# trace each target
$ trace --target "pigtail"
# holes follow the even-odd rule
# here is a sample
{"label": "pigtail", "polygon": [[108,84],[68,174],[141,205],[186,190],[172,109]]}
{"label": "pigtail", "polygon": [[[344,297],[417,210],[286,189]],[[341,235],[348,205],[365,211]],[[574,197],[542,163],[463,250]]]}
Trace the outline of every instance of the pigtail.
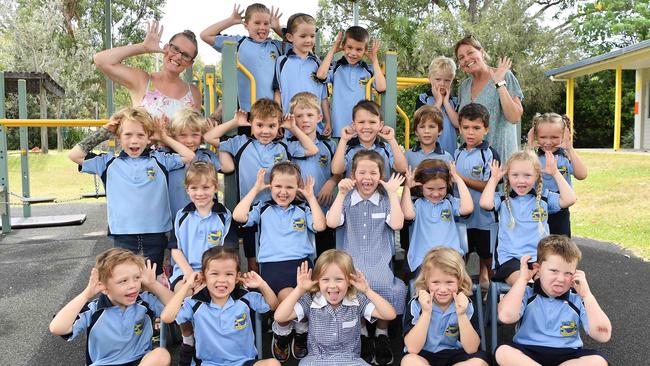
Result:
{"label": "pigtail", "polygon": [[[508,179],[505,179],[504,185],[503,187],[504,191],[505,203],[507,208],[509,212],[510,218],[509,222],[508,227],[510,230],[514,229],[515,225],[515,220],[512,211],[509,192],[510,191],[510,187]],[[499,220],[501,220],[501,217],[499,217]]]}
{"label": "pigtail", "polygon": [[538,222],[538,230],[540,235],[543,236],[548,234],[545,227],[543,222],[548,220],[544,220],[544,215],[548,215],[548,212],[542,214],[542,209],[540,203],[542,198],[543,182],[541,174],[538,174],[536,188],[536,206],[537,210],[540,214]]}

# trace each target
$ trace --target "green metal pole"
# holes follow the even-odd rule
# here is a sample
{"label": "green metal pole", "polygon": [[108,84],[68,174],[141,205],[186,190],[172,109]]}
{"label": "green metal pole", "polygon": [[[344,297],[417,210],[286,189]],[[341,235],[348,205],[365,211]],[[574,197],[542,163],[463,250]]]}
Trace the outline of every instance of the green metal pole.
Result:
{"label": "green metal pole", "polygon": [[357,1],[354,1],[353,4],[353,24],[354,26],[358,26],[359,20],[359,5]]}
{"label": "green metal pole", "polygon": [[[105,24],[105,31],[104,46],[106,50],[112,48],[112,13],[111,0],[105,0],[104,6]],[[113,96],[114,92],[113,83],[110,78],[106,77],[106,102],[107,118],[111,117],[114,111],[114,107]]]}
{"label": "green metal pole", "polygon": [[[3,190],[0,194],[0,199],[3,203],[0,206],[2,209],[0,213],[2,228],[2,233],[6,234],[11,232],[10,207],[9,202],[9,188],[7,150],[7,128],[1,125],[0,126],[0,186],[2,186]],[[0,118],[6,118],[5,109],[5,91],[4,72],[0,72]]]}
{"label": "green metal pole", "polygon": [[[206,65],[204,68],[203,81],[204,113],[206,118],[215,111],[212,109],[216,107],[216,103],[214,106],[212,103],[211,96],[211,92],[216,94],[216,91],[211,89],[207,79],[211,79],[213,85],[216,83],[215,68],[213,65]],[[212,88],[214,89],[214,85]]]}
{"label": "green metal pole", "polygon": [[386,91],[381,96],[381,106],[385,125],[389,126],[395,129],[396,125],[397,89],[397,53],[394,51],[387,51],[385,57],[385,65]]}
{"label": "green metal pole", "polygon": [[188,83],[192,83],[193,81],[193,68],[194,67],[190,66],[184,71],[183,75],[183,79]]}
{"label": "green metal pole", "polygon": [[[28,154],[29,150],[28,135],[28,127],[19,127],[20,139],[21,168],[22,186],[22,195],[25,199],[30,197],[29,173]],[[19,119],[28,119],[27,110],[27,104],[26,81],[21,78],[18,82],[19,114]],[[31,217],[31,207],[28,203],[23,206],[23,214],[24,218]]]}
{"label": "green metal pole", "polygon": [[[229,121],[234,117],[237,106],[237,66],[236,43],[233,41],[225,41],[222,50],[222,105],[222,121]],[[235,175],[230,174],[225,177],[224,201],[226,206],[233,210],[238,200]]]}

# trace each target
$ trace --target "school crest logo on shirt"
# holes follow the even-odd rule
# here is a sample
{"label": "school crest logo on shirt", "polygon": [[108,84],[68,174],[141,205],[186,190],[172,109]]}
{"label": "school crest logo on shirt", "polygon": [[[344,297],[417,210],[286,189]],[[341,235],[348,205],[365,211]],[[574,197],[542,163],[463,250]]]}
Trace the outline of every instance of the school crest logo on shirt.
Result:
{"label": "school crest logo on shirt", "polygon": [[564,337],[570,337],[576,335],[577,331],[577,326],[575,322],[576,321],[562,321],[561,323],[560,330],[560,334]]}
{"label": "school crest logo on shirt", "polygon": [[276,60],[276,59],[278,56],[276,52],[275,51],[271,51],[269,54],[269,55],[272,60]]}
{"label": "school crest logo on shirt", "polygon": [[137,323],[136,323],[134,327],[134,333],[135,335],[139,335],[142,334],[143,330],[143,325],[145,324],[141,321]]}
{"label": "school crest logo on shirt", "polygon": [[275,154],[274,157],[274,163],[276,163],[280,162],[284,160],[284,153],[280,152],[282,153]]}
{"label": "school crest logo on shirt", "polygon": [[358,82],[360,86],[364,86],[364,88],[367,84],[369,80],[367,77],[363,77],[361,78],[360,78]]}
{"label": "school crest logo on shirt", "polygon": [[544,208],[541,207],[538,209],[533,210],[532,215],[533,222],[534,221],[542,221],[546,219],[547,219],[547,213],[544,209]]}
{"label": "school crest logo on shirt", "polygon": [[248,315],[247,313],[243,313],[238,316],[237,317],[234,322],[234,327],[236,330],[240,330],[246,328],[247,324],[248,324],[247,319],[248,319]]}
{"label": "school crest logo on shirt", "polygon": [[481,177],[483,170],[483,166],[481,165],[477,165],[471,168],[471,177],[475,179],[479,179]]}
{"label": "school crest logo on shirt", "polygon": [[221,241],[222,236],[222,232],[221,230],[217,230],[215,231],[210,231],[207,236],[207,239],[208,243],[215,245],[219,244]]}
{"label": "school crest logo on shirt", "polygon": [[149,180],[155,180],[156,176],[156,172],[154,168],[152,167],[147,167],[146,173]]}
{"label": "school crest logo on shirt", "polygon": [[446,209],[442,210],[440,215],[441,219],[441,220],[446,221],[451,221],[451,217],[452,217],[450,209]]}
{"label": "school crest logo on shirt", "polygon": [[298,219],[294,219],[293,222],[293,230],[296,231],[304,231],[305,229],[305,220],[304,218],[300,218]]}
{"label": "school crest logo on shirt", "polygon": [[452,337],[457,337],[459,334],[459,327],[457,323],[450,323],[444,332],[445,336]]}
{"label": "school crest logo on shirt", "polygon": [[565,165],[560,165],[562,166],[558,166],[558,170],[562,175],[562,176],[566,178],[569,174],[569,171],[567,166]]}
{"label": "school crest logo on shirt", "polygon": [[319,163],[321,167],[326,167],[329,161],[329,157],[326,155],[320,155],[319,158]]}

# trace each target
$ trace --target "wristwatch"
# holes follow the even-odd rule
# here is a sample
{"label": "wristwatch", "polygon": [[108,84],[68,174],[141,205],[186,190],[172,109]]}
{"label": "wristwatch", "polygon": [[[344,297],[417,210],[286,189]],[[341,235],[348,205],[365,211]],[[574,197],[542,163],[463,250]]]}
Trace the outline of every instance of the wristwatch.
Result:
{"label": "wristwatch", "polygon": [[497,89],[503,86],[506,86],[507,84],[505,80],[502,80],[502,81],[495,83],[495,88]]}

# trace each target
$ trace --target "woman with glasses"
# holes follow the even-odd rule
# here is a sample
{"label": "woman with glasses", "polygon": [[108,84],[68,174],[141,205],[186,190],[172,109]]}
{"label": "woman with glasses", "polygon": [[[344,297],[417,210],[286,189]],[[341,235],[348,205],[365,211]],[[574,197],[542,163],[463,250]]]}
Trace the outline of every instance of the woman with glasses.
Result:
{"label": "woman with glasses", "polygon": [[[133,107],[142,106],[154,117],[166,116],[171,120],[175,112],[185,107],[199,108],[201,104],[201,98],[198,88],[182,80],[180,74],[193,64],[194,59],[198,52],[198,45],[194,33],[188,30],[175,34],[166,45],[161,48],[160,43],[163,27],[154,22],[148,26],[147,35],[142,43],[108,49],[95,54],[94,61],[98,68],[113,81],[127,88],[131,97]],[[163,59],[162,66],[159,72],[148,73],[141,69],[129,66],[123,63],[126,58],[148,53],[163,53]]]}
{"label": "woman with glasses", "polygon": [[459,103],[459,110],[466,105],[472,103],[479,103],[488,109],[490,116],[487,140],[499,155],[501,161],[506,161],[511,154],[519,150],[519,140],[517,133],[516,124],[520,122],[523,112],[522,101],[524,97],[518,81],[510,70],[512,63],[508,57],[501,58],[496,68],[490,67],[487,63],[487,54],[479,42],[472,36],[468,36],[457,42],[454,49],[460,68],[470,76],[461,83],[458,93]]}

